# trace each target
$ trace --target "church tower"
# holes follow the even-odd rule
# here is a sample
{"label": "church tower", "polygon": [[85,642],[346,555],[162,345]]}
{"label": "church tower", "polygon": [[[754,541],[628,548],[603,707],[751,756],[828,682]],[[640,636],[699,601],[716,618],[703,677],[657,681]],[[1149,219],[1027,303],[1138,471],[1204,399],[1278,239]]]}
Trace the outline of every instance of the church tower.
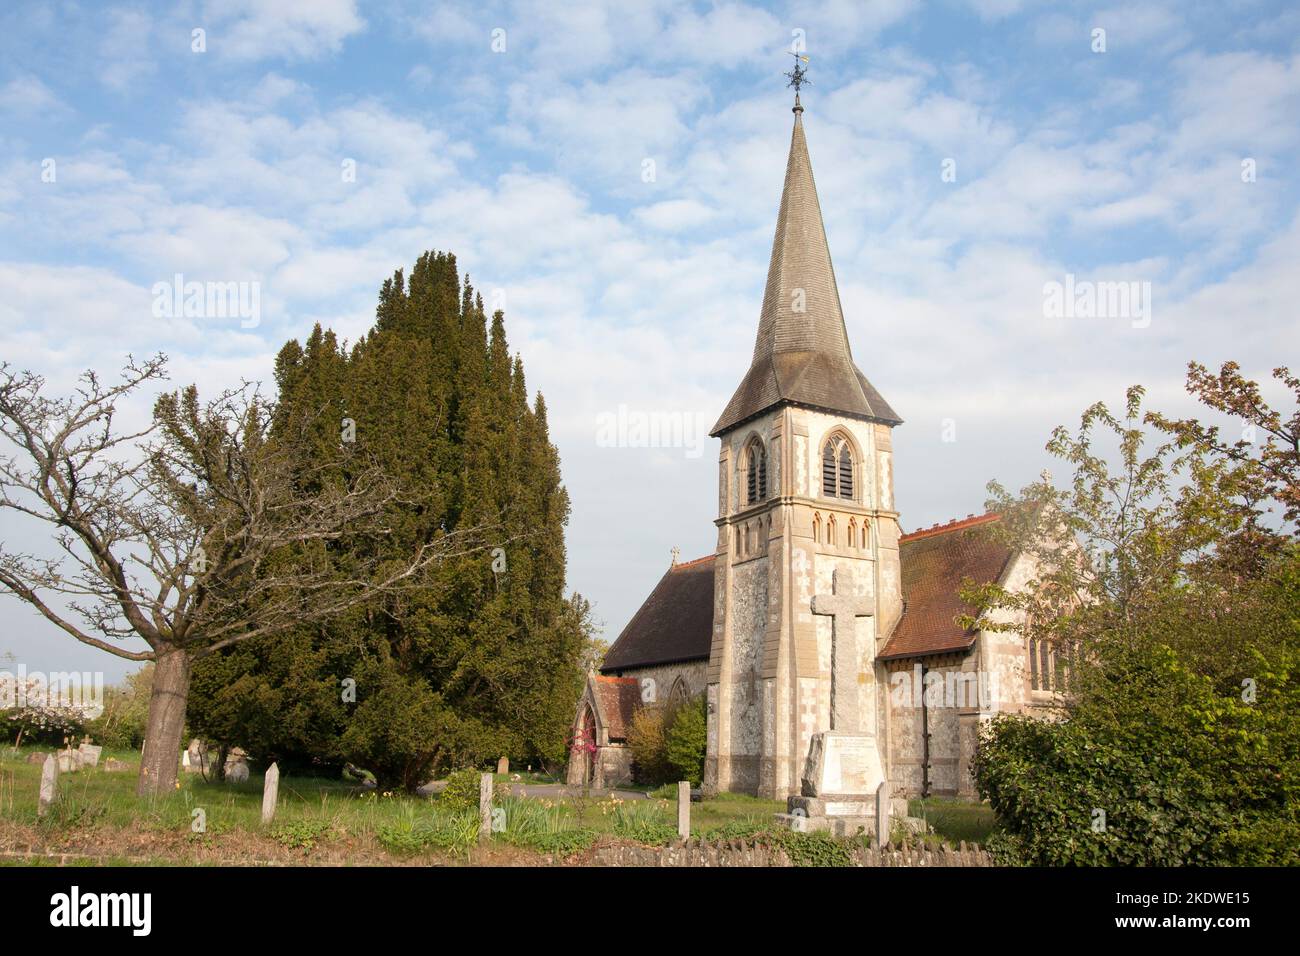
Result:
{"label": "church tower", "polygon": [[707,674],[708,736],[705,788],[779,798],[811,792],[804,780],[810,749],[821,753],[823,732],[855,734],[852,760],[865,766],[878,762],[862,779],[888,774],[887,682],[877,654],[902,613],[898,516],[894,501],[891,432],[902,421],[857,367],[852,357],[814,181],[796,92],[793,131],[752,364],[710,434],[720,440],[714,619]]}

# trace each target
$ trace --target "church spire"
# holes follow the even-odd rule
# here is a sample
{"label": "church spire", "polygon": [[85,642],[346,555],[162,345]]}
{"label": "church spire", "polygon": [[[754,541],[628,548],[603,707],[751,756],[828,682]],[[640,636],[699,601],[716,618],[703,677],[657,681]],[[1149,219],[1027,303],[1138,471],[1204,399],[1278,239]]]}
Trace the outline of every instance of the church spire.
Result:
{"label": "church spire", "polygon": [[[789,403],[820,408],[895,425],[902,421],[853,363],[802,123],[803,110],[796,87],[793,132],[755,347],[751,367],[710,434],[716,436],[778,404]],[[797,64],[793,84],[806,83]]]}

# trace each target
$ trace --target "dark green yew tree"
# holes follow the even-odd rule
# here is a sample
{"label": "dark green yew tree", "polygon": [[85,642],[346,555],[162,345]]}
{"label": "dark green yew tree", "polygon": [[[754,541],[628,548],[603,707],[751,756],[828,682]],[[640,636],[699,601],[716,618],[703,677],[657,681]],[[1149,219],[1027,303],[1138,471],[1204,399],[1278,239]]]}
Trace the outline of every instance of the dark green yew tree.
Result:
{"label": "dark green yew tree", "polygon": [[[577,594],[566,598],[564,529],[570,510],[541,395],[530,406],[521,359],[510,355],[501,311],[490,317],[451,254],[425,253],[407,277],[400,270],[381,287],[374,328],[349,350],[318,326],[304,344],[288,342],[277,357],[278,423],[288,433],[312,432],[319,459],[334,462],[339,442],[354,442],[360,458],[378,463],[403,492],[387,511],[387,534],[361,537],[333,548],[329,556],[341,580],[362,559],[403,555],[436,536],[465,534],[468,546],[440,562],[421,585],[279,642],[249,643],[195,669],[189,716],[192,731],[267,759],[355,765],[373,773],[381,789],[414,788],[442,770],[498,758],[563,760],[566,731],[581,690],[581,659],[589,639],[588,606]],[[319,468],[304,467],[304,482],[335,480]]]}

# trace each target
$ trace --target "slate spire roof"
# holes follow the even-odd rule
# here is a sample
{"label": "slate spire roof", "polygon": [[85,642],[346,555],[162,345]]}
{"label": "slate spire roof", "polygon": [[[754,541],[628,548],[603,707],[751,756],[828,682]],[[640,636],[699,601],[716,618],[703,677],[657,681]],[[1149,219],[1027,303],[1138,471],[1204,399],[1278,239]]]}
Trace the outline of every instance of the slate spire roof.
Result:
{"label": "slate spire roof", "polygon": [[751,367],[710,433],[716,436],[780,403],[793,403],[895,424],[902,421],[853,362],[802,124],[803,109],[796,97],[792,138],[755,347]]}

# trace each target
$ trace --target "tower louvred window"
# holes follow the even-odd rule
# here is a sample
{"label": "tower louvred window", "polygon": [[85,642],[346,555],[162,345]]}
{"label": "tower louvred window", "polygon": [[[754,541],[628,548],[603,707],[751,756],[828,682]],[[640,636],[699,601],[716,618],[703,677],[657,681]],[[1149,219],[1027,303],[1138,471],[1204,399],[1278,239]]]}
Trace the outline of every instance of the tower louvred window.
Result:
{"label": "tower louvred window", "polygon": [[767,495],[767,479],[766,456],[764,447],[760,441],[756,440],[750,443],[748,454],[747,477],[747,504],[753,504],[766,499]]}
{"label": "tower louvred window", "polygon": [[846,443],[840,448],[839,463],[839,498],[853,498],[853,469],[852,454]]}
{"label": "tower louvred window", "polygon": [[822,471],[823,487],[823,496],[851,499],[854,493],[853,460],[851,448],[842,438],[832,438],[826,442],[823,451]]}

